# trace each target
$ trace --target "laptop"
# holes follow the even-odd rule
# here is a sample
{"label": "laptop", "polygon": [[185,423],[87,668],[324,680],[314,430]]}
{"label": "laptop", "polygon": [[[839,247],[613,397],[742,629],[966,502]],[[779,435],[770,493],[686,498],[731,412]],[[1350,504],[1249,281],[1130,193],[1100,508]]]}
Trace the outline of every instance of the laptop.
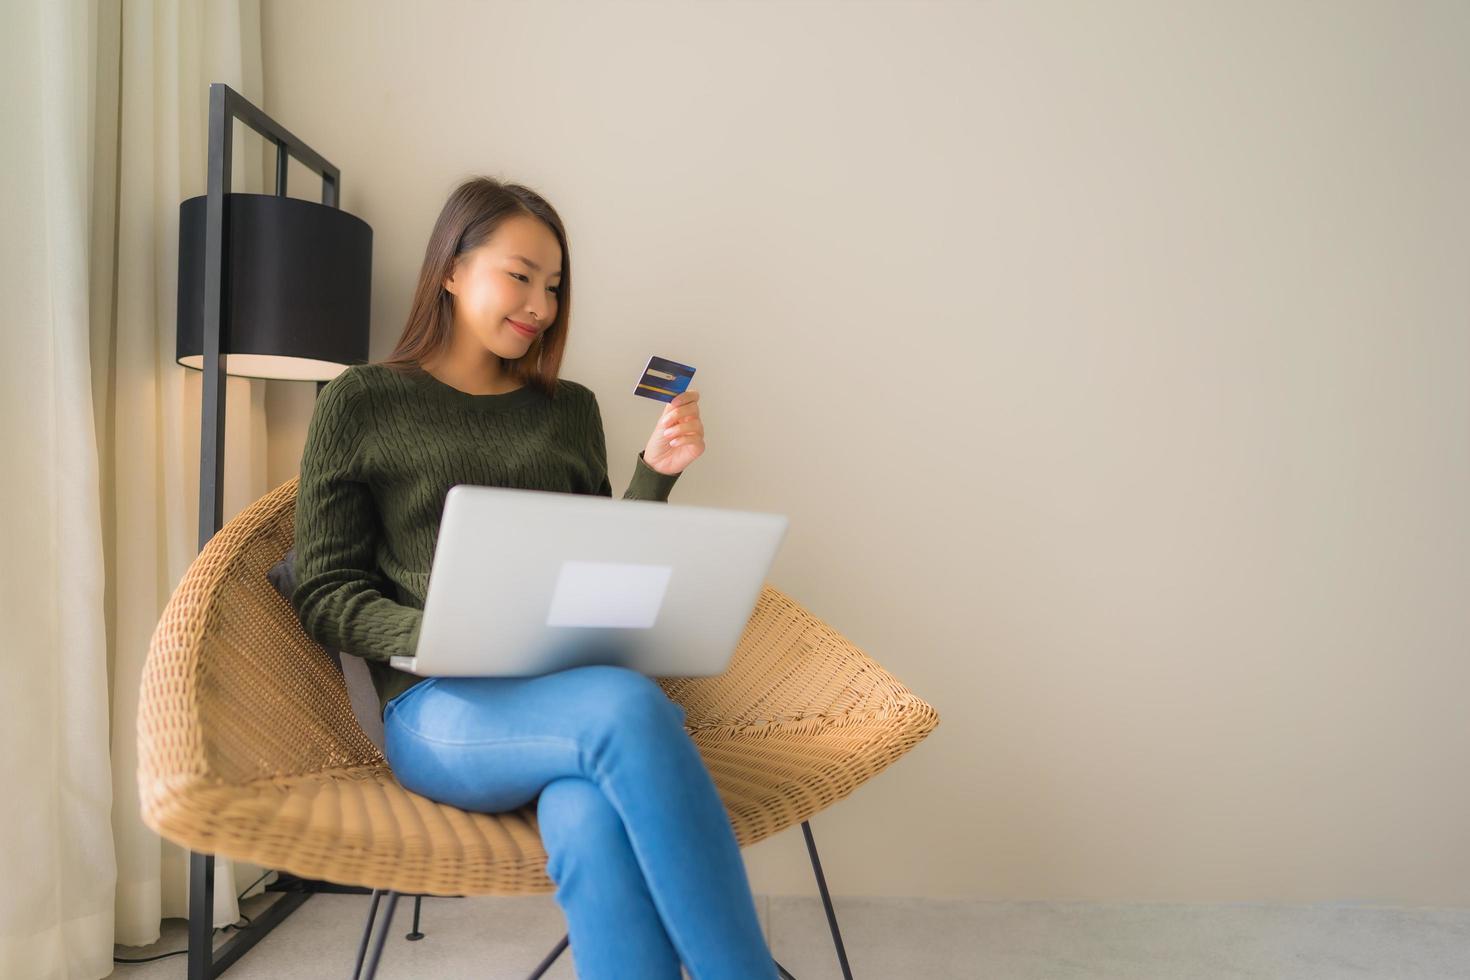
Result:
{"label": "laptop", "polygon": [[419,639],[413,656],[392,656],[391,666],[422,676],[537,676],[581,665],[612,664],[657,677],[717,676],[728,667],[789,524],[785,515],[558,492],[458,484],[447,492],[433,558]]}

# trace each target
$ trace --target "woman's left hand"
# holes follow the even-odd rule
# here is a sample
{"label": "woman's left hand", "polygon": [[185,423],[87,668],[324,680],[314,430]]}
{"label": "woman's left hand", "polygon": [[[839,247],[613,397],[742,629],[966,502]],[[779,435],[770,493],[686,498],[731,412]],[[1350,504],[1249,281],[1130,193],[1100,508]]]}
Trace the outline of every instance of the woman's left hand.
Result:
{"label": "woman's left hand", "polygon": [[696,389],[687,389],[667,404],[643,452],[643,461],[656,471],[665,475],[678,474],[703,453],[705,448],[703,423],[700,417],[699,394]]}

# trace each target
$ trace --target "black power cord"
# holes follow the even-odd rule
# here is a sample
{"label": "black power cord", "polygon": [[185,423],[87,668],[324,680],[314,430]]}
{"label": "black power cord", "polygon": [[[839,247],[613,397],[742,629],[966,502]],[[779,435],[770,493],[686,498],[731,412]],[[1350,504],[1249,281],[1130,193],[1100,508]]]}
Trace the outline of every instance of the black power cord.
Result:
{"label": "black power cord", "polygon": [[[113,962],[126,964],[147,963],[177,955],[185,954],[189,951],[187,947],[167,953],[141,958],[125,958],[113,957]],[[240,913],[241,918],[245,920],[246,926],[234,923],[214,928],[211,934],[211,939],[221,932],[233,929],[237,931],[253,928],[253,923],[249,916]],[[253,882],[237,896],[237,903],[257,885],[267,877],[276,871],[268,870]]]}

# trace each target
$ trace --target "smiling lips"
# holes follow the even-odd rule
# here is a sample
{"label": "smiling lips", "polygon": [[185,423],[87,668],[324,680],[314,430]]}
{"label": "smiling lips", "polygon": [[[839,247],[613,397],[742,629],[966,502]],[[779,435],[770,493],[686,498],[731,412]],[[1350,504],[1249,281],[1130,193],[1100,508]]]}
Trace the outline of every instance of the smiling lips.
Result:
{"label": "smiling lips", "polygon": [[536,336],[538,331],[536,329],[507,318],[507,322],[511,323],[517,330],[529,336]]}

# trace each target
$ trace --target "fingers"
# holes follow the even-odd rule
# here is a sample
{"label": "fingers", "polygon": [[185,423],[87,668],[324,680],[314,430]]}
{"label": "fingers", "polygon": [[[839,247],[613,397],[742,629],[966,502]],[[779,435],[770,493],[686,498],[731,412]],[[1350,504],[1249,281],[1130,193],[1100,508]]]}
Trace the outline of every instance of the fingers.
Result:
{"label": "fingers", "polygon": [[678,409],[684,406],[694,404],[697,412],[697,404],[699,397],[699,392],[694,389],[688,389],[676,396],[668,402],[665,411],[667,413],[676,414]]}
{"label": "fingers", "polygon": [[702,420],[692,418],[669,424],[661,428],[660,435],[666,438],[685,435],[702,435],[704,430]]}
{"label": "fingers", "polygon": [[664,425],[670,425],[677,421],[690,418],[696,418],[700,415],[698,402],[699,394],[696,390],[689,389],[669,402],[660,421]]}

